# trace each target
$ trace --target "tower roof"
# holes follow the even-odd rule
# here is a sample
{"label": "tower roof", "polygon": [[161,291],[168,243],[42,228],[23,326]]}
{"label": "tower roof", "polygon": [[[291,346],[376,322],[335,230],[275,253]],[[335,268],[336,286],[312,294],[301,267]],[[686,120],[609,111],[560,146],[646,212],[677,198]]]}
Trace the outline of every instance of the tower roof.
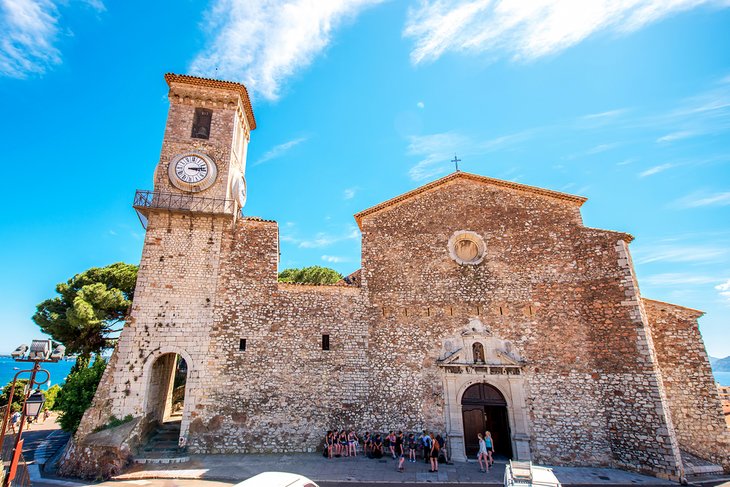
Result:
{"label": "tower roof", "polygon": [[234,82],[186,75],[182,75],[171,73],[165,73],[165,79],[169,87],[174,83],[182,83],[190,85],[236,92],[240,95],[244,105],[247,119],[251,130],[256,129],[256,122],[247,89],[243,84]]}
{"label": "tower roof", "polygon": [[354,217],[362,230],[362,219],[367,216],[393,206],[418,195],[436,188],[454,180],[463,179],[485,184],[496,186],[547,197],[562,200],[570,204],[581,206],[588,198],[521,184],[492,178],[465,172],[457,171],[439,179],[381,203],[355,214]]}

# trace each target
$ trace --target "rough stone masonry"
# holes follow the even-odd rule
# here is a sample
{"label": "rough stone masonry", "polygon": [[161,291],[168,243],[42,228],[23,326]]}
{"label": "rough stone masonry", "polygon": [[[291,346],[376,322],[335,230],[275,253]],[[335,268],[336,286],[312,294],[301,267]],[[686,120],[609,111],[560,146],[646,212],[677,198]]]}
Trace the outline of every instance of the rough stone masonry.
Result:
{"label": "rough stone masonry", "polygon": [[[552,465],[613,466],[675,479],[684,477],[681,450],[730,469],[730,441],[697,322],[700,311],[642,298],[631,261],[628,234],[585,227],[579,210],[585,198],[462,172],[454,173],[354,215],[362,234],[362,269],[333,287],[277,283],[279,234],[277,222],[240,215],[243,199],[236,200],[236,178],[245,176],[246,147],[256,124],[245,87],[241,84],[168,74],[170,109],[153,193],[134,203],[147,229],[132,312],[93,401],[63,461],[63,472],[83,476],[108,476],[121,469],[155,424],[168,419],[176,355],[186,360],[187,376],[180,439],[192,453],[308,452],[321,447],[323,433],[330,429],[433,431],[447,434],[453,459],[464,460],[473,453],[477,431],[493,430],[498,453]],[[206,190],[187,191],[171,184],[170,162],[187,153],[202,154],[218,167],[216,178]],[[136,418],[114,441],[100,441],[96,430],[113,416]],[[195,138],[190,126],[200,108],[213,112],[208,138]]]}

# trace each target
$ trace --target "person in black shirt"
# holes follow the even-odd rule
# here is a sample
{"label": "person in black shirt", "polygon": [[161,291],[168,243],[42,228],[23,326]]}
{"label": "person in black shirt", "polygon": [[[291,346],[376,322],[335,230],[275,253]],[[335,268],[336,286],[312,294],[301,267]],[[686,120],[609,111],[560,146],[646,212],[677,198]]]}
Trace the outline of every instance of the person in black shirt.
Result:
{"label": "person in black shirt", "polygon": [[378,435],[377,433],[373,442],[373,457],[378,459],[383,457],[383,441],[381,436],[378,432]]}

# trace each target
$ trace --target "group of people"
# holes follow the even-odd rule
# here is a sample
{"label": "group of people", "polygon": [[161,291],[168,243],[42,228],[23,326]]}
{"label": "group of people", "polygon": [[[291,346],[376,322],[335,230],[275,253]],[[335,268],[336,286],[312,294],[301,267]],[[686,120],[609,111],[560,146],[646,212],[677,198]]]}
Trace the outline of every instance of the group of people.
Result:
{"label": "group of people", "polygon": [[490,466],[494,464],[493,455],[494,451],[493,440],[490,432],[486,431],[483,437],[482,433],[478,433],[479,449],[477,459],[480,466],[480,472],[488,472]]}
{"label": "group of people", "polygon": [[391,431],[384,436],[379,433],[372,435],[368,432],[364,433],[361,439],[354,430],[344,431],[331,430],[327,432],[324,441],[324,448],[323,455],[328,458],[339,457],[357,456],[358,447],[361,442],[365,457],[379,459],[387,455],[398,460],[397,470],[403,473],[406,460],[415,464],[418,450],[426,463],[430,463],[430,472],[438,472],[439,457],[443,457],[444,461],[449,460],[446,454],[445,439],[440,435],[435,435],[424,430],[422,434],[407,433]]}
{"label": "group of people", "polygon": [[[48,408],[44,408],[43,412],[36,418],[28,415],[25,426],[26,429],[30,429],[31,425],[34,421],[41,422],[45,422],[50,416],[50,412]],[[9,423],[13,431],[20,421],[22,416],[19,411],[15,411],[10,417],[10,421]]]}

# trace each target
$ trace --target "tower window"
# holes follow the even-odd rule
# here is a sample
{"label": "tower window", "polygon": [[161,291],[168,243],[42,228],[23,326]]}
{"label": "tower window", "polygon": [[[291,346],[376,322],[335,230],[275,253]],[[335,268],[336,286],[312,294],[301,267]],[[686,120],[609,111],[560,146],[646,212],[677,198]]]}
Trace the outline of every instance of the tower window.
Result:
{"label": "tower window", "polygon": [[239,340],[239,351],[246,351],[246,341],[248,341],[244,338],[243,338]]}
{"label": "tower window", "polygon": [[207,139],[209,138],[212,118],[212,110],[203,108],[195,108],[191,138]]}
{"label": "tower window", "polygon": [[322,337],[322,350],[326,351],[330,350],[330,338],[329,334],[323,334]]}

